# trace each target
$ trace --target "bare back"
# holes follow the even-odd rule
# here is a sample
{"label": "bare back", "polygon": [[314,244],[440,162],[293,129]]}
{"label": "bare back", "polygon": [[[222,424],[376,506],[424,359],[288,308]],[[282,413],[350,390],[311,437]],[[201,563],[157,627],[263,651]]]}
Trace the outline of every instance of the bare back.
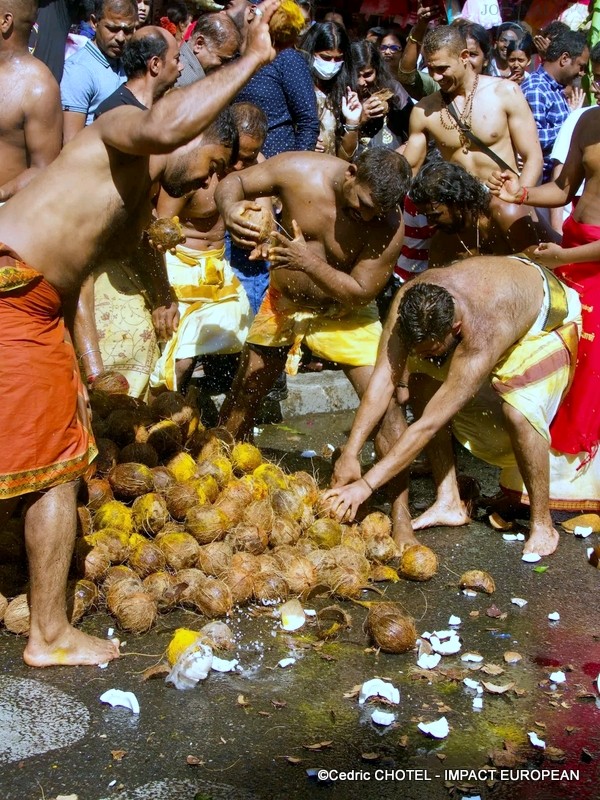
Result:
{"label": "bare back", "polygon": [[[142,231],[149,222],[151,211],[149,198],[151,183],[148,157],[126,155],[103,142],[103,125],[101,117],[67,145],[56,160],[24,189],[0,208],[0,240],[7,244],[22,258],[41,273],[64,295],[76,291],[99,258],[126,255],[138,242]],[[111,124],[115,124],[118,109],[110,113]]]}
{"label": "bare back", "polygon": [[3,192],[1,188],[9,184],[30,167],[45,167],[59,154],[62,141],[62,115],[58,85],[46,66],[28,53],[13,53],[3,53],[0,59],[0,96],[2,100],[2,112],[0,116],[0,199],[6,199],[14,193],[14,189]]}

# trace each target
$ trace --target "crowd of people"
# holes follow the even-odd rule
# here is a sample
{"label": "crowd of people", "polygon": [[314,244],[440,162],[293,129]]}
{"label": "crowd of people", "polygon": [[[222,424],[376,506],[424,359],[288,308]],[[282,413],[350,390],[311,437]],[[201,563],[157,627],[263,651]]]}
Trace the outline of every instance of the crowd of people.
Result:
{"label": "crowd of people", "polygon": [[[510,20],[490,31],[466,18],[442,19],[439,3],[420,7],[411,29],[373,27],[358,38],[336,12],[315,21],[311,0],[229,0],[223,9],[210,0],[189,7],[181,0],[154,9],[148,0],[49,0],[38,13],[37,0],[1,0],[0,83],[4,99],[0,129],[0,409],[0,521],[22,513],[30,571],[31,628],[24,659],[31,665],[103,663],[118,656],[118,648],[69,626],[64,594],[75,537],[77,485],[96,455],[85,393],[106,370],[126,376],[130,395],[150,401],[166,390],[185,393],[193,381],[208,388],[216,371],[231,376],[218,422],[238,438],[250,437],[263,400],[303,365],[335,364],[344,371],[361,401],[347,442],[338,458],[327,497],[332,515],[351,521],[375,490],[385,486],[392,506],[393,534],[399,549],[415,543],[418,529],[469,522],[454,464],[453,438],[500,471],[504,496],[530,506],[531,522],[525,553],[547,556],[559,545],[551,510],[600,510],[598,382],[600,378],[600,215],[598,202],[600,174],[600,46],[558,20],[537,32]],[[425,450],[438,493],[432,508],[411,520],[408,498],[411,464]],[[166,251],[147,231],[153,218],[176,218],[181,224],[179,241]],[[374,434],[378,461],[362,475],[360,450]],[[581,84],[591,63],[591,102]]]}

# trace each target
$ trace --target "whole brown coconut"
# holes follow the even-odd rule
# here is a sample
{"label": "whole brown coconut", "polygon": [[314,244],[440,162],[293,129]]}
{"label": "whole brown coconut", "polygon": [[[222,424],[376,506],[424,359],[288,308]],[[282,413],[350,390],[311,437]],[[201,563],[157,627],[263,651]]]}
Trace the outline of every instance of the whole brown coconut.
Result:
{"label": "whole brown coconut", "polygon": [[298,522],[302,517],[305,506],[304,500],[291,490],[287,489],[275,489],[271,495],[271,503],[276,516],[284,516]]}
{"label": "whole brown coconut", "polygon": [[259,603],[285,600],[289,594],[289,587],[285,578],[282,574],[275,572],[271,573],[261,572],[255,578],[254,582],[253,597]]}
{"label": "whole brown coconut", "polygon": [[118,564],[127,560],[130,554],[129,539],[129,534],[116,528],[104,528],[85,537],[85,542],[92,547],[100,548],[107,556],[111,564]]}
{"label": "whole brown coconut", "polygon": [[165,495],[166,504],[169,514],[176,520],[183,521],[190,510],[196,508],[198,504],[198,497],[194,486],[190,483],[177,483],[168,488]]}
{"label": "whole brown coconut", "polygon": [[92,411],[93,419],[95,420],[107,418],[112,411],[115,410],[115,406],[112,396],[105,392],[92,389],[88,393],[90,406]]}
{"label": "whole brown coconut", "polygon": [[177,604],[181,590],[176,590],[174,576],[164,571],[149,574],[143,581],[143,589],[155,600],[159,612],[164,612],[170,610]]}
{"label": "whole brown coconut", "polygon": [[198,495],[204,495],[209,503],[213,503],[218,497],[220,490],[219,484],[212,475],[205,475],[194,480],[194,486]]}
{"label": "whole brown coconut", "polygon": [[182,523],[173,521],[168,521],[165,525],[156,535],[155,542],[158,542],[161,537],[169,533],[176,533],[185,531],[184,525]]}
{"label": "whole brown coconut", "polygon": [[163,497],[159,493],[151,492],[137,497],[132,506],[132,514],[134,526],[138,531],[142,531],[151,536],[155,535],[162,529],[169,519],[167,505]]}
{"label": "whole brown coconut", "polygon": [[373,535],[365,538],[366,551],[366,555],[369,559],[383,563],[387,562],[399,557],[400,552],[391,535],[386,533],[382,533],[379,535]]}
{"label": "whole brown coconut", "polygon": [[124,565],[119,565],[117,566],[112,566],[107,570],[102,583],[102,589],[105,595],[106,595],[111,586],[122,580],[134,581],[140,589],[142,584],[140,579],[136,572],[129,567]]}
{"label": "whole brown coconut", "polygon": [[134,578],[123,578],[111,584],[105,591],[105,597],[107,608],[114,614],[114,608],[121,603],[123,599],[143,591],[143,587],[138,575]]}
{"label": "whole brown coconut", "polygon": [[170,218],[165,217],[156,219],[147,227],[146,232],[154,247],[158,247],[164,250],[172,250],[179,244],[185,241],[185,236],[178,217],[175,216]]}
{"label": "whole brown coconut", "polygon": [[174,577],[175,585],[182,585],[182,591],[180,597],[180,602],[186,605],[194,605],[193,599],[196,592],[202,583],[206,579],[206,575],[198,569],[194,568],[188,568],[177,572]]}
{"label": "whole brown coconut", "polygon": [[367,631],[376,645],[385,652],[394,653],[403,653],[415,648],[417,635],[413,620],[405,614],[397,604],[389,602],[381,602],[370,607],[365,623]]}
{"label": "whole brown coconut", "polygon": [[198,408],[185,398],[179,392],[167,391],[157,396],[150,406],[151,413],[154,419],[158,421],[163,420],[170,420],[176,423],[180,428],[183,442],[185,443],[189,437],[193,435],[198,428],[201,427]]}
{"label": "whole brown coconut", "polygon": [[342,598],[355,598],[359,596],[365,582],[357,572],[347,567],[335,567],[324,572],[325,584],[330,587],[333,594]]}
{"label": "whole brown coconut", "polygon": [[361,555],[366,555],[366,544],[365,540],[361,534],[359,526],[346,527],[342,534],[341,544],[354,550]]}
{"label": "whole brown coconut", "polygon": [[234,446],[235,442],[231,434],[225,428],[210,428],[203,431],[197,431],[190,439],[187,445],[190,453],[198,462],[224,456],[228,457],[232,447]]}
{"label": "whole brown coconut", "polygon": [[252,474],[264,482],[271,489],[284,489],[288,487],[288,478],[281,468],[274,464],[270,463],[263,463],[254,470]]}
{"label": "whole brown coconut", "polygon": [[201,544],[207,544],[222,538],[231,525],[230,519],[221,509],[210,506],[203,506],[190,509],[187,514],[185,520],[185,529]]}
{"label": "whole brown coconut", "polygon": [[400,571],[402,576],[411,580],[422,581],[426,581],[430,579],[437,573],[438,565],[438,560],[436,554],[429,548],[423,545],[417,544],[405,549],[401,556],[400,563]]}
{"label": "whole brown coconut", "polygon": [[274,519],[269,535],[269,543],[271,547],[276,547],[296,544],[300,538],[302,532],[299,524],[288,518],[282,516]]}
{"label": "whole brown coconut", "polygon": [[[139,634],[147,631],[153,626],[156,620],[158,611],[156,602],[146,591],[139,591],[138,592],[114,601],[111,611],[115,618],[119,627],[124,630]],[[112,588],[118,589],[119,584]]]}
{"label": "whole brown coconut", "polygon": [[29,633],[30,621],[30,615],[27,594],[21,594],[14,598],[8,605],[5,611],[3,620],[6,627],[10,632],[20,635],[25,635]]}
{"label": "whole brown coconut", "polygon": [[240,481],[233,481],[226,486],[221,493],[216,502],[216,506],[222,510],[228,517],[233,525],[240,522],[245,511],[254,499],[250,487],[246,484]]}
{"label": "whole brown coconut", "polygon": [[176,571],[196,566],[200,546],[194,538],[188,532],[165,534],[157,543],[166,558],[167,566]]}
{"label": "whole brown coconut", "polygon": [[221,455],[199,460],[198,459],[196,473],[198,477],[202,477],[206,475],[211,475],[216,481],[220,488],[225,486],[231,481],[233,474],[233,470],[231,462],[226,456]]}
{"label": "whole brown coconut", "polygon": [[258,210],[247,207],[242,213],[242,216],[246,218],[250,222],[258,227],[258,236],[257,241],[260,243],[268,242],[275,226],[275,224],[272,212],[268,208],[262,207]]}
{"label": "whole brown coconut", "polygon": [[217,541],[199,547],[196,565],[203,572],[207,575],[215,577],[221,578],[225,575],[229,568],[233,553],[233,549],[230,543],[225,541]]}
{"label": "whole brown coconut", "polygon": [[130,388],[129,383],[126,377],[117,371],[102,371],[94,380],[94,390],[105,392],[110,395],[115,394],[128,394]]}
{"label": "whole brown coconut", "polygon": [[96,445],[99,453],[94,462],[97,476],[106,476],[116,466],[119,453],[119,448],[117,444],[110,439],[102,438],[96,438]]}
{"label": "whole brown coconut", "polygon": [[135,442],[126,446],[120,451],[118,459],[119,463],[129,463],[133,462],[143,464],[150,468],[154,468],[158,466],[159,461],[157,452],[150,444]]}
{"label": "whole brown coconut", "polygon": [[193,601],[202,614],[210,618],[220,617],[229,614],[233,608],[233,600],[231,591],[227,584],[223,581],[212,577],[206,577],[193,596]]}
{"label": "whole brown coconut", "polygon": [[175,475],[165,466],[158,466],[152,469],[154,485],[154,491],[159,493],[164,494],[176,483]]}
{"label": "whole brown coconut", "polygon": [[233,530],[228,539],[232,546],[234,551],[246,551],[258,556],[267,549],[268,539],[267,533],[256,526],[251,525],[241,522]]}
{"label": "whole brown coconut", "polygon": [[253,501],[243,510],[242,522],[249,525],[253,525],[264,531],[268,534],[270,532],[274,522],[274,513],[268,498],[258,500]]}
{"label": "whole brown coconut", "polygon": [[314,505],[317,501],[319,497],[319,488],[317,483],[313,477],[308,473],[303,471],[299,471],[290,476],[289,483],[290,490],[296,494],[310,506]]}
{"label": "whole brown coconut", "polygon": [[171,420],[163,420],[156,423],[149,428],[146,433],[146,442],[153,447],[161,460],[165,461],[181,451],[183,444],[181,431],[178,425]]}
{"label": "whole brown coconut", "polygon": [[253,593],[254,576],[258,573],[258,566],[257,557],[249,553],[243,552],[239,552],[232,555],[229,568],[224,579],[231,591],[234,603],[242,603],[248,601],[251,597]]}
{"label": "whole brown coconut", "polygon": [[296,595],[300,595],[307,591],[315,585],[317,580],[316,570],[308,558],[296,554],[281,561],[280,565],[291,594]]}
{"label": "whole brown coconut", "polygon": [[89,479],[85,483],[85,487],[87,491],[87,505],[90,510],[96,511],[105,503],[114,499],[113,493],[109,482],[106,478],[97,477]]}
{"label": "whole brown coconut", "polygon": [[78,540],[75,549],[75,561],[78,574],[85,578],[94,582],[102,580],[111,565],[111,563],[106,551],[99,547],[92,547],[83,540]]}
{"label": "whole brown coconut", "polygon": [[306,531],[314,523],[316,518],[314,512],[313,507],[304,502],[302,514],[298,522],[302,531]]}
{"label": "whole brown coconut", "polygon": [[483,593],[492,594],[495,590],[495,584],[494,580],[490,574],[481,570],[471,570],[464,572],[460,579],[460,589],[464,588]]}
{"label": "whole brown coconut", "polygon": [[89,580],[82,579],[77,581],[74,585],[69,586],[67,593],[67,610],[69,618],[72,624],[76,623],[92,608],[97,604],[99,595],[97,586]]}
{"label": "whole brown coconut", "polygon": [[360,529],[362,534],[365,538],[376,537],[380,537],[384,535],[391,535],[392,527],[391,519],[385,514],[379,511],[375,511],[367,515],[360,524]]}
{"label": "whole brown coconut", "polygon": [[0,622],[1,622],[8,606],[8,601],[6,597],[3,596],[5,595],[0,594]]}
{"label": "whole brown coconut", "polygon": [[105,503],[96,511],[94,518],[94,526],[96,530],[109,527],[125,531],[129,533],[133,531],[133,521],[132,512],[130,508],[120,501],[113,500]]}
{"label": "whole brown coconut", "polygon": [[343,528],[339,522],[329,518],[322,518],[316,520],[306,532],[306,536],[314,541],[319,548],[328,549],[340,544]]}
{"label": "whole brown coconut", "polygon": [[118,464],[109,475],[109,481],[116,497],[123,500],[131,500],[141,495],[151,492],[154,486],[153,475],[150,469],[143,464],[135,463],[129,463],[125,464]]}
{"label": "whole brown coconut", "polygon": [[366,557],[350,547],[343,545],[339,545],[329,550],[329,555],[336,567],[355,572],[360,578],[363,583],[366,583],[370,573],[370,564]]}
{"label": "whole brown coconut", "polygon": [[130,555],[128,563],[139,576],[143,578],[152,573],[163,570],[166,565],[166,560],[162,551],[158,545],[149,541],[140,542],[134,546]]}

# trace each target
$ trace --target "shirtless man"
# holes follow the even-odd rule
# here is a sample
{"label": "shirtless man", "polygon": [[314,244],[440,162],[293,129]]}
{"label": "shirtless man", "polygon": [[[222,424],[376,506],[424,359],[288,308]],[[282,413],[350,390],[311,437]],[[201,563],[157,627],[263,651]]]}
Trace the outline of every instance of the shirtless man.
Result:
{"label": "shirtless man", "polygon": [[410,195],[418,211],[427,217],[428,224],[436,228],[429,251],[429,268],[443,266],[457,259],[480,254],[491,255],[507,255],[513,253],[525,252],[531,255],[540,243],[552,238],[559,239],[553,230],[540,221],[534,219],[534,211],[521,205],[504,203],[492,195],[485,185],[459,165],[447,162],[435,162],[422,168],[412,183]]}
{"label": "shirtless man", "polygon": [[[168,94],[147,111],[125,105],[101,117],[72,140],[53,163],[0,209],[0,241],[6,243],[1,253],[0,334],[5,355],[0,363],[0,517],[10,516],[20,495],[31,494],[24,522],[30,573],[31,628],[24,656],[30,666],[103,663],[119,655],[114,643],[90,637],[70,625],[66,615],[65,591],[75,534],[77,478],[85,472],[94,449],[85,424],[77,415],[79,389],[72,350],[62,319],[62,308],[68,322],[72,317],[80,285],[99,257],[135,247],[151,218],[150,187],[157,179],[174,196],[198,188],[216,171],[222,170],[232,150],[221,144],[203,150],[201,158],[188,158],[196,150],[194,139],[211,124],[257,70],[275,57],[267,24],[278,5],[277,0],[266,0],[249,25],[245,49],[239,60],[192,86]],[[172,301],[165,274],[157,276],[162,289],[162,305],[154,311],[158,326],[170,331],[177,316],[177,306]],[[167,161],[165,155],[149,160],[152,154],[166,154],[178,148],[180,155]]]}
{"label": "shirtless man", "polygon": [[518,172],[516,154],[522,158],[522,177],[526,185],[536,184],[542,170],[542,156],[533,115],[519,87],[511,81],[475,74],[470,61],[466,40],[458,28],[448,26],[441,26],[428,32],[423,42],[423,51],[426,57],[429,74],[439,83],[441,91],[424,97],[411,111],[409,139],[403,152],[415,172],[422,166],[426,155],[428,140],[433,139],[445,160],[459,164],[472,174],[485,182],[498,164],[483,152],[460,131],[457,123],[449,113],[448,105],[453,103],[462,125],[470,129],[512,169]]}
{"label": "shirtless man", "polygon": [[[472,257],[447,268],[429,270],[403,287],[398,293],[387,319],[375,371],[358,410],[348,441],[334,471],[334,487],[325,494],[338,518],[353,519],[358,508],[377,488],[396,478],[400,492],[393,506],[394,538],[401,549],[417,542],[412,529],[436,525],[461,525],[470,521],[458,494],[448,425],[454,422],[454,431],[480,458],[493,443],[472,424],[466,437],[455,426],[484,387],[491,385],[501,402],[501,410],[514,455],[531,502],[531,530],[524,552],[546,555],[554,551],[559,541],[549,513],[549,425],[567,386],[576,351],[580,306],[576,293],[530,261],[513,257]],[[411,525],[408,508],[407,471],[412,461],[427,446],[439,494],[434,505]],[[408,428],[403,422],[400,436],[394,418],[399,413],[395,395],[401,386],[404,392],[407,361],[412,354],[409,387],[411,402],[419,418]],[[382,419],[378,445],[387,454],[361,477],[359,455],[368,436]]]}
{"label": "shirtless man", "polygon": [[0,127],[0,202],[4,202],[24,186],[59,154],[62,142],[62,113],[58,86],[48,68],[30,54],[28,47],[29,35],[36,18],[37,0],[0,0],[0,96],[2,100]]}
{"label": "shirtless man", "polygon": [[[179,198],[173,198],[162,188],[158,199],[157,212],[158,217],[179,217],[186,239],[174,252],[166,253],[166,262],[169,281],[179,299],[180,322],[177,330],[166,345],[150,379],[152,389],[156,391],[166,388],[184,393],[193,369],[196,355],[239,353],[245,341],[251,321],[251,312],[246,294],[225,257],[225,225],[215,203],[215,191],[219,182],[219,176],[214,174],[208,187]],[[237,103],[230,108],[239,134],[238,160],[229,167],[229,171],[238,171],[265,160],[260,152],[266,136],[267,122],[262,110],[250,103]],[[197,296],[190,290],[193,285],[198,287]]]}
{"label": "shirtless man", "polygon": [[281,230],[290,235],[273,234],[274,244],[267,253],[272,266],[268,292],[251,328],[234,383],[221,411],[222,423],[238,438],[249,435],[257,408],[286,363],[289,375],[296,372],[303,338],[316,356],[339,362],[360,397],[365,390],[374,364],[381,329],[374,300],[387,282],[400,251],[404,231],[398,206],[408,189],[411,171],[402,156],[379,147],[366,150],[354,165],[328,155],[310,152],[284,153],[223,180],[216,191],[216,202],[235,243],[247,247],[257,244],[259,228],[242,214],[255,207],[253,199],[277,194],[282,204]]}

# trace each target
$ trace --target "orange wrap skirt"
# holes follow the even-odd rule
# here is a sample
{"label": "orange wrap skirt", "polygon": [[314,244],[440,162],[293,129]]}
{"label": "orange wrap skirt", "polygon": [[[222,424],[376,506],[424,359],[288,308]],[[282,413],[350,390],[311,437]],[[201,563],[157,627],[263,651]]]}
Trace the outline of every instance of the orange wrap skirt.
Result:
{"label": "orange wrap skirt", "polygon": [[38,272],[22,262],[7,246],[0,244],[0,500],[6,499],[49,488],[75,479],[84,474],[96,453],[93,437],[89,428],[89,416],[73,347],[65,330],[60,296],[54,287]]}

